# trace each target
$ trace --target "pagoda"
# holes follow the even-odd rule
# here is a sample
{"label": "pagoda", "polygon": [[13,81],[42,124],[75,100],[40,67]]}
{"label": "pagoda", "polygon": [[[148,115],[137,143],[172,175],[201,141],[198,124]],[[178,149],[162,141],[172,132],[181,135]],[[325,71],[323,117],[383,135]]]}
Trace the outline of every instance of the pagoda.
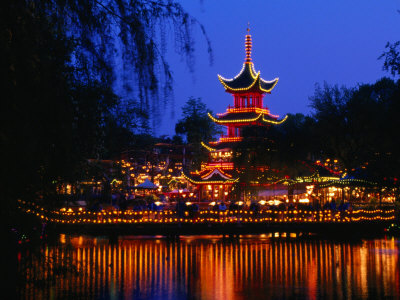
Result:
{"label": "pagoda", "polygon": [[245,60],[241,71],[233,79],[227,79],[219,75],[218,78],[227,93],[230,93],[233,97],[233,106],[229,105],[225,113],[218,114],[214,116],[209,113],[209,117],[217,124],[222,125],[226,127],[226,134],[221,136],[217,141],[202,144],[209,152],[209,158],[207,163],[202,164],[201,170],[182,174],[186,179],[197,186],[198,194],[199,199],[205,199],[210,201],[231,199],[231,193],[233,185],[239,181],[232,159],[233,147],[243,139],[242,132],[244,127],[253,126],[262,126],[266,127],[283,123],[288,118],[279,119],[279,116],[271,114],[268,108],[263,103],[263,99],[266,94],[270,94],[280,78],[278,78],[268,81],[261,78],[260,72],[256,72],[251,58],[252,40],[248,27],[245,39]]}

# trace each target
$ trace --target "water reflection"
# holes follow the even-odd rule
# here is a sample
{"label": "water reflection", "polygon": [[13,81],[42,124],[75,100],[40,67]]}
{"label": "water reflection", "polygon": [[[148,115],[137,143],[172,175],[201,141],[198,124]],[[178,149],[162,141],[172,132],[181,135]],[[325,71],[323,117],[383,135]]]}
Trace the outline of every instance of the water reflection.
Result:
{"label": "water reflection", "polygon": [[261,236],[229,240],[211,236],[193,237],[183,237],[177,242],[169,242],[163,239],[151,238],[123,238],[111,244],[108,239],[84,237],[71,237],[62,235],[57,245],[45,247],[38,256],[33,253],[21,253],[20,274],[27,280],[21,291],[21,298],[30,299],[58,298],[133,299],[242,299],[277,298],[332,299],[355,298],[365,299],[400,298],[399,243],[396,239],[363,241],[359,243],[337,242],[320,240],[278,239]]}

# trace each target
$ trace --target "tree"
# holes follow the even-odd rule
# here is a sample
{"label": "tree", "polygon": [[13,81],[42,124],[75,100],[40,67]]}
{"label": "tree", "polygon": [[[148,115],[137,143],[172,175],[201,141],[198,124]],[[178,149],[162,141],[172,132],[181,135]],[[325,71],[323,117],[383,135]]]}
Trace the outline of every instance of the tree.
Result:
{"label": "tree", "polygon": [[242,141],[236,144],[233,149],[233,162],[239,178],[239,182],[234,189],[237,197],[243,191],[252,193],[257,189],[259,184],[270,183],[277,180],[278,175],[277,170],[272,167],[272,163],[277,154],[276,144],[271,138],[269,131],[270,128],[261,126],[248,126],[242,128]]}
{"label": "tree", "polygon": [[318,145],[320,158],[338,158],[349,172],[362,168],[370,179],[383,185],[388,184],[381,180],[389,177],[396,178],[400,172],[399,145],[397,137],[400,124],[397,116],[400,112],[400,81],[395,82],[389,78],[384,78],[373,84],[364,84],[352,89],[331,87],[326,84],[322,90],[318,85],[315,94],[311,99],[311,104],[315,121],[314,131],[316,135],[315,141],[319,141]]}
{"label": "tree", "polygon": [[179,119],[175,127],[176,134],[185,136],[186,142],[192,145],[195,156],[194,163],[198,165],[204,157],[204,152],[202,149],[201,142],[206,142],[213,139],[215,135],[221,132],[218,126],[209,118],[208,113],[212,113],[211,112],[202,101],[200,98],[189,98],[188,100],[182,108],[182,119]]}
{"label": "tree", "polygon": [[[0,41],[1,88],[3,94],[0,112],[0,154],[4,161],[1,172],[4,199],[1,211],[8,213],[15,204],[17,198],[30,199],[49,199],[48,195],[54,194],[57,183],[74,181],[84,174],[82,170],[88,158],[109,158],[133,141],[130,131],[142,127],[138,122],[147,120],[149,108],[157,106],[156,94],[163,90],[167,97],[172,86],[172,77],[165,57],[167,28],[175,34],[176,50],[193,67],[193,42],[191,31],[196,21],[185,12],[180,5],[169,1],[111,1],[39,0],[30,1],[20,0],[6,0],[1,2]],[[116,70],[121,66],[125,67],[122,73],[123,91],[112,88],[117,79]],[[111,140],[120,135],[126,140],[117,147]],[[120,121],[133,118],[138,120],[135,125]],[[132,109],[123,110],[129,103]]]}
{"label": "tree", "polygon": [[203,26],[186,12],[178,2],[160,0],[156,1],[148,0],[90,0],[86,1],[66,0],[44,0],[26,1],[18,0],[19,5],[30,6],[31,11],[36,15],[41,14],[52,20],[54,27],[64,32],[74,43],[70,65],[74,70],[75,77],[82,82],[89,82],[96,79],[108,86],[112,86],[116,80],[120,81],[118,93],[122,95],[128,94],[134,97],[143,109],[157,109],[159,96],[157,92],[164,92],[163,98],[167,100],[170,95],[173,79],[168,62],[165,57],[168,41],[167,35],[171,33],[174,37],[174,48],[177,54],[184,58],[190,70],[194,68],[194,41],[191,33],[195,26],[199,28],[206,40],[211,63],[212,59],[211,46]]}
{"label": "tree", "polygon": [[392,76],[400,76],[400,41],[398,41],[394,43],[390,43],[388,42],[385,47],[386,51],[378,58],[380,59],[384,58],[384,62],[383,67],[384,70],[390,72]]}
{"label": "tree", "polygon": [[310,98],[310,105],[313,110],[313,116],[316,122],[315,133],[319,142],[320,151],[319,156],[323,158],[330,158],[334,157],[340,159],[344,163],[347,168],[353,168],[359,162],[355,158],[358,150],[354,142],[353,137],[350,133],[349,128],[350,116],[348,116],[346,109],[346,105],[353,93],[353,90],[344,87],[330,86],[325,82],[323,87],[317,84],[314,95]]}
{"label": "tree", "polygon": [[269,136],[274,142],[276,150],[276,154],[271,162],[271,166],[276,169],[280,170],[279,174],[281,178],[287,176],[294,178],[300,176],[305,176],[309,175],[309,169],[307,168],[305,163],[313,158],[318,151],[319,142],[316,138],[315,133],[315,122],[313,118],[299,113],[295,114],[288,114],[288,119],[282,124],[276,126],[272,126],[269,131]]}

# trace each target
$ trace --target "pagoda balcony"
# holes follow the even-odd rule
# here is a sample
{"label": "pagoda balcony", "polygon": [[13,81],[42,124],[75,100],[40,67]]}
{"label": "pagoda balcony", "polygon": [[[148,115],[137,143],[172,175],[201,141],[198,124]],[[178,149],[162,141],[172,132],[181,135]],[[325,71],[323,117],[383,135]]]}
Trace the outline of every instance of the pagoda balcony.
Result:
{"label": "pagoda balcony", "polygon": [[279,115],[272,115],[267,107],[263,108],[257,107],[237,107],[231,106],[229,105],[225,113],[219,113],[215,114],[219,117],[222,117],[228,114],[233,113],[249,113],[254,112],[258,114],[262,113],[263,114],[268,115],[275,118],[279,118]]}
{"label": "pagoda balcony", "polygon": [[244,138],[242,137],[235,137],[222,135],[219,139],[218,141],[210,142],[208,143],[211,145],[216,145],[220,143],[237,142],[241,141]]}

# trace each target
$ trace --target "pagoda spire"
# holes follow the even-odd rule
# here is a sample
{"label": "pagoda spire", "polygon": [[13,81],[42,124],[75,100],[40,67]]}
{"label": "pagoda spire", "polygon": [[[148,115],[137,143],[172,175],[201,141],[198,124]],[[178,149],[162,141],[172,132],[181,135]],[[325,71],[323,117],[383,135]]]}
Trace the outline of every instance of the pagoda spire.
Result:
{"label": "pagoda spire", "polygon": [[246,55],[245,62],[246,64],[250,64],[252,60],[251,58],[252,42],[250,32],[250,28],[249,23],[248,21],[247,34],[245,37],[245,49]]}
{"label": "pagoda spire", "polygon": [[278,78],[268,81],[265,80],[260,77],[260,72],[255,71],[251,56],[252,46],[252,38],[250,34],[250,27],[248,24],[247,30],[247,34],[245,37],[245,50],[246,54],[244,63],[240,73],[233,78],[229,79],[218,75],[220,81],[224,87],[226,91],[232,94],[240,94],[252,92],[261,94],[270,93],[279,80]]}

